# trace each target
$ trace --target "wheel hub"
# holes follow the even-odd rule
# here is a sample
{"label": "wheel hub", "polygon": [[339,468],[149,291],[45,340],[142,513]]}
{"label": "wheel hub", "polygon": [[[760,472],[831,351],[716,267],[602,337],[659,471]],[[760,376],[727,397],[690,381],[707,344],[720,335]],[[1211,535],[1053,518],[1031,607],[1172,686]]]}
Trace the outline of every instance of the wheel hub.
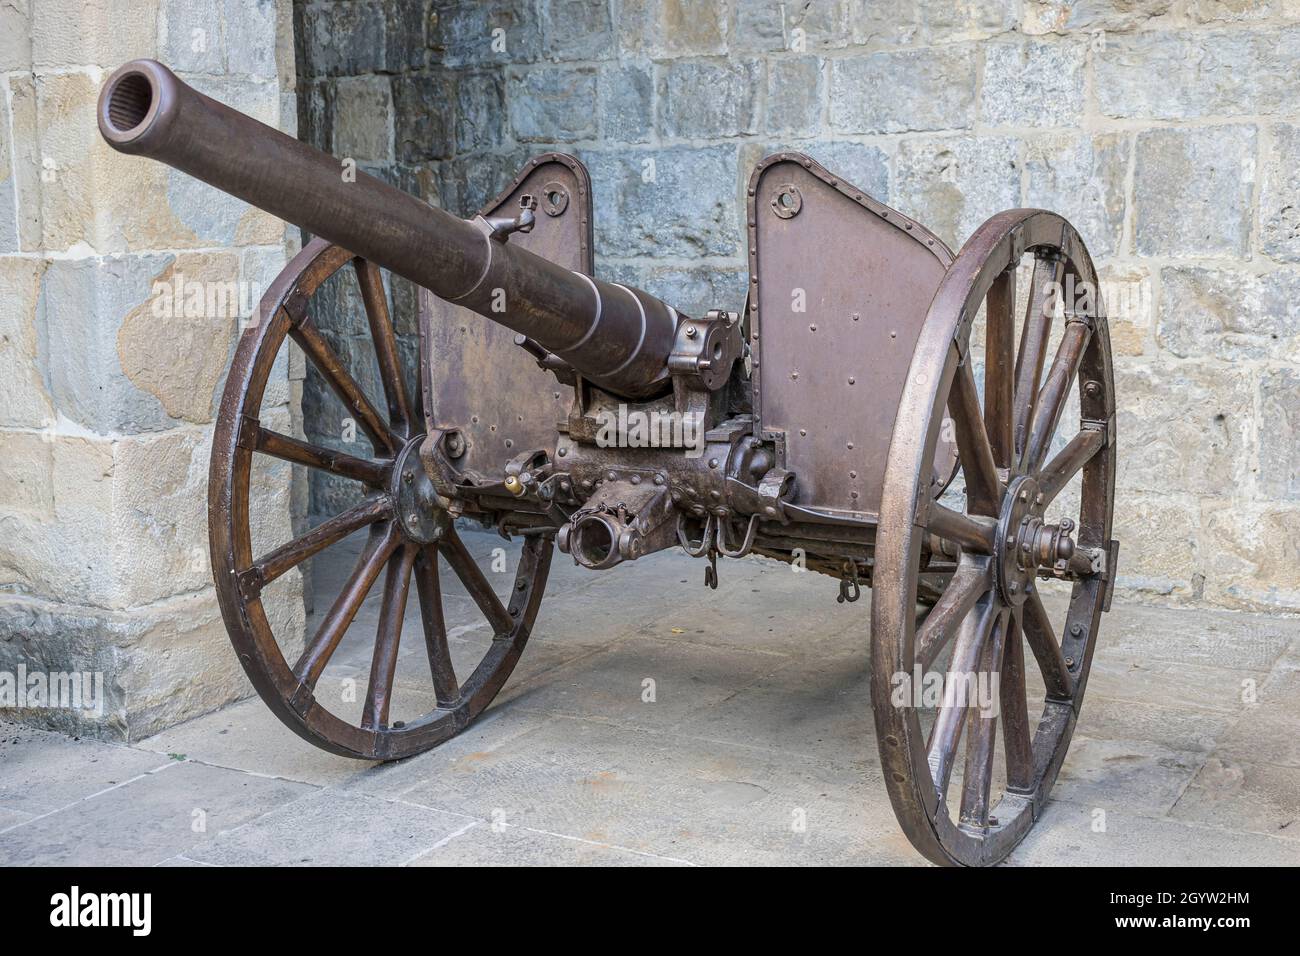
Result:
{"label": "wheel hub", "polygon": [[437,542],[451,525],[451,518],[419,460],[418,450],[425,437],[422,433],[409,440],[399,453],[394,463],[390,488],[393,498],[398,525],[406,538],[422,544]]}
{"label": "wheel hub", "polygon": [[995,557],[998,586],[1005,601],[1014,606],[1022,605],[1031,592],[1040,569],[1049,568],[1054,574],[1063,575],[1075,550],[1075,543],[1070,536],[1074,529],[1074,522],[1067,517],[1055,525],[1044,522],[1042,497],[1036,482],[1031,476],[1020,476],[1012,481],[1008,489],[998,528]]}

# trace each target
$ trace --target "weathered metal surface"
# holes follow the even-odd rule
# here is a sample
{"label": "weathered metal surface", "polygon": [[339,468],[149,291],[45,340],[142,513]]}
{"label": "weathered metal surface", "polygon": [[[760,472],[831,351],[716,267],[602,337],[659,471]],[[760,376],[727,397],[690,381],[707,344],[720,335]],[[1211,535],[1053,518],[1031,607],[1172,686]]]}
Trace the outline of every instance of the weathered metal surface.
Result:
{"label": "weathered metal surface", "polygon": [[[460,430],[467,450],[457,464],[464,472],[500,475],[503,462],[528,449],[555,450],[558,424],[566,419],[573,400],[573,388],[539,365],[536,357],[514,343],[516,332],[495,323],[487,322],[464,307],[448,303],[422,288],[419,296],[426,413],[431,428]],[[521,197],[532,196],[539,202],[533,230],[511,236],[509,243],[586,276],[594,274],[591,187],[586,168],[573,157],[547,153],[532,160],[516,180],[479,212],[485,218],[519,211]]]}
{"label": "weathered metal surface", "polygon": [[[763,554],[838,578],[841,602],[872,586],[873,702],[885,780],[902,828],[920,851],[938,863],[986,864],[1001,860],[1028,830],[1051,789],[1077,719],[1099,624],[1114,582],[1115,401],[1105,310],[1066,308],[1054,357],[1055,281],[1065,275],[1096,288],[1096,272],[1078,235],[1059,215],[1012,209],[981,226],[955,259],[933,236],[797,153],[762,161],[751,180],[749,215],[753,271],[748,327],[723,304],[699,318],[684,317],[645,294],[592,280],[590,186],[579,162],[557,153],[537,158],[478,216],[466,223],[367,178],[341,186],[336,162],[191,91],[158,65],[138,60],[111,77],[101,100],[100,127],[116,147],[160,158],[318,233],[273,285],[235,353],[216,425],[208,491],[213,574],[231,640],[258,693],[293,731],[331,752],[379,760],[420,752],[459,732],[495,697],[514,666],[536,620],[554,544],[583,566],[599,571],[674,545],[706,561],[705,583],[718,586],[718,559]],[[362,501],[262,555],[252,552],[249,488],[256,455],[280,458],[357,483]],[[267,429],[260,405],[277,354],[292,339],[359,424],[358,448],[345,453]],[[363,530],[369,536],[359,559],[296,661],[286,659],[261,605],[261,590],[303,562]],[[375,406],[312,319],[311,298],[330,277],[358,283],[384,395]],[[382,601],[361,713],[335,715],[314,692],[362,603],[373,590]],[[406,389],[380,266],[422,283],[422,414]],[[445,564],[458,578],[494,636],[472,673],[456,673],[448,644],[438,569]],[[412,580],[430,672],[426,712],[412,721],[394,719],[395,675]],[[525,541],[513,586],[498,595],[457,536],[455,518],[472,518]],[[960,695],[937,702],[897,691],[945,660],[944,687]],[[1037,726],[1030,725],[1025,646],[1034,655],[1046,702]],[[1026,314],[1016,335],[1016,268],[1027,253],[1035,262]],[[1038,591],[1050,579],[1072,589],[1067,615],[1055,623]],[[997,694],[1000,714],[973,707],[960,691],[978,683]],[[1073,437],[1057,442],[1069,394],[1077,392],[1081,421]],[[983,363],[971,353],[971,327],[985,311]],[[1000,737],[1006,754],[1005,784],[995,787],[994,752]],[[965,495],[935,499],[958,466]]]}
{"label": "weathered metal surface", "polygon": [[[879,202],[800,153],[780,153],[758,163],[748,187],[748,228],[752,274],[749,326],[754,363],[754,407],[761,432],[783,437],[786,467],[799,475],[799,503],[820,508],[877,515],[890,436],[906,371],[928,307],[953,255],[945,244],[925,228]],[[936,491],[950,480],[956,464],[955,448],[945,442],[936,452]]]}

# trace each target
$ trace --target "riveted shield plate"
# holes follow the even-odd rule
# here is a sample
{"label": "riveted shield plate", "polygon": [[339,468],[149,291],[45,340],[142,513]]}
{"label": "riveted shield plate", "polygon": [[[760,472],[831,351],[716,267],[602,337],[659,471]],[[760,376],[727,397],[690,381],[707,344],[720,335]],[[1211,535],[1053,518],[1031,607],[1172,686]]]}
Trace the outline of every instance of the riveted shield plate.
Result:
{"label": "riveted shield plate", "polygon": [[[785,443],[785,466],[796,474],[799,505],[871,515],[877,513],[895,414],[919,332],[934,294],[954,256],[941,240],[917,223],[871,198],[801,153],[779,153],[758,163],[747,191],[751,278],[749,326],[754,364],[754,404],[762,433]],[[937,488],[950,479],[956,462],[954,445],[942,441],[936,461]]]}

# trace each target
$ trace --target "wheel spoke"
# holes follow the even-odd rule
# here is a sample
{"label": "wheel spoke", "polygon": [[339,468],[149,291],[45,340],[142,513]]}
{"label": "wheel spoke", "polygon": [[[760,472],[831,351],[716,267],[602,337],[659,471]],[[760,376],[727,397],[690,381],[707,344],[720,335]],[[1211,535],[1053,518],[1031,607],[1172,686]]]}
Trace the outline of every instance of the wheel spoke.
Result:
{"label": "wheel spoke", "polygon": [[997,515],[1001,497],[1001,487],[980,406],[978,393],[969,361],[965,361],[958,368],[948,406],[953,419],[961,464],[965,476],[968,510],[975,514]]}
{"label": "wheel spoke", "polygon": [[943,702],[936,716],[928,748],[928,761],[933,782],[941,800],[945,798],[963,725],[968,712],[967,693],[996,614],[997,604],[992,594],[986,594],[961,623],[952,659],[944,684]]}
{"label": "wheel spoke", "polygon": [[986,554],[991,553],[994,549],[997,523],[990,518],[982,516],[969,516],[946,507],[936,502],[931,502],[928,528],[931,533],[943,539],[960,545],[964,548]]}
{"label": "wheel spoke", "polygon": [[986,560],[980,561],[964,557],[939,601],[931,608],[915,638],[914,662],[924,671],[928,670],[958,630],[958,626],[967,618],[977,602],[991,587],[991,564]]}
{"label": "wheel spoke", "polygon": [[1053,287],[1058,288],[1064,265],[1063,259],[1057,253],[1036,258],[1015,370],[1016,380],[1014,395],[1014,430],[1015,457],[1019,460],[1027,443],[1029,427],[1032,421],[1050,336],[1055,300],[1050,293]]}
{"label": "wheel spoke", "polygon": [[[967,718],[965,766],[959,818],[962,823],[981,828],[988,826],[995,740],[998,721],[997,710],[988,716],[976,708],[972,708]],[[1011,627],[1011,611],[1003,610],[998,614],[991,637],[985,644],[980,660],[978,675],[984,682],[980,688],[981,694],[993,687],[992,675],[1000,674],[1008,631]]]}
{"label": "wheel spoke", "polygon": [[356,271],[371,332],[390,417],[394,429],[406,438],[412,434],[416,423],[408,398],[395,334],[379,267],[366,260],[354,259],[353,264]]}
{"label": "wheel spoke", "polygon": [[1022,624],[1025,636],[1036,659],[1045,684],[1048,699],[1069,702],[1072,696],[1072,680],[1069,674],[1051,622],[1036,590],[1029,594],[1023,606]]}
{"label": "wheel spoke", "polygon": [[359,458],[259,427],[254,432],[253,445],[255,450],[280,459],[325,471],[338,476],[353,479],[372,486],[381,487],[386,483],[388,476],[388,465],[384,462]]}
{"label": "wheel spoke", "polygon": [[514,621],[504,607],[459,537],[450,529],[442,541],[440,552],[449,563],[492,628],[497,638],[510,634],[514,628]]}
{"label": "wheel spoke", "polygon": [[313,688],[385,564],[398,546],[399,534],[391,523],[374,529],[357,564],[318,630],[294,667],[294,674],[306,688]]}
{"label": "wheel spoke", "polygon": [[1015,346],[1014,316],[1016,296],[1016,269],[1014,264],[995,279],[986,297],[986,338],[984,416],[995,464],[1000,468],[1009,468],[1012,460],[1013,446],[1012,426],[1013,412]]}
{"label": "wheel spoke", "polygon": [[1000,716],[1002,724],[1006,762],[1007,790],[1022,793],[1033,792],[1032,740],[1028,717],[1021,620],[1021,613],[1018,609],[1013,616],[1005,644],[1000,685]]}
{"label": "wheel spoke", "polygon": [[370,498],[323,522],[306,533],[256,560],[251,567],[239,576],[244,587],[258,590],[310,557],[361,528],[391,516],[391,501],[386,495]]}
{"label": "wheel spoke", "polygon": [[415,566],[415,577],[421,609],[425,642],[438,708],[451,709],[460,701],[459,687],[448,646],[437,563],[437,548],[430,545],[423,548]]}
{"label": "wheel spoke", "polygon": [[394,679],[412,569],[418,549],[415,545],[408,543],[389,558],[373,655],[369,684],[362,717],[361,728],[371,730],[386,729],[388,725]]}
{"label": "wheel spoke", "polygon": [[304,318],[299,322],[290,326],[290,335],[306,354],[346,408],[356,415],[357,422],[370,439],[376,451],[395,454],[402,443],[400,436],[393,435],[360,387],[344,367],[338,356],[309,318]]}
{"label": "wheel spoke", "polygon": [[1071,387],[1074,383],[1091,333],[1088,322],[1078,319],[1071,319],[1067,323],[1054,361],[1038,397],[1024,456],[1023,471],[1031,474],[1039,470],[1051,446]]}
{"label": "wheel spoke", "polygon": [[1051,503],[1094,455],[1105,446],[1106,435],[1100,428],[1086,428],[1075,435],[1067,445],[1048,463],[1039,476],[1037,484],[1044,499],[1044,506]]}

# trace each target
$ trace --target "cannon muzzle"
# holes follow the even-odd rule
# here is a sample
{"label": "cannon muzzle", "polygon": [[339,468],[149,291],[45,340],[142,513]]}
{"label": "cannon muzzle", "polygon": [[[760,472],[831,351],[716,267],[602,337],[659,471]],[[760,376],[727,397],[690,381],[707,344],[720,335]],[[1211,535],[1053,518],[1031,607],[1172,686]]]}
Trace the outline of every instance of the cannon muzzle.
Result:
{"label": "cannon muzzle", "polygon": [[642,398],[666,391],[670,382],[667,364],[680,316],[673,308],[641,290],[604,282],[560,266],[515,245],[483,219],[465,221],[195,91],[157,61],[142,59],[127,63],[112,74],[101,92],[97,119],[102,136],[115,150],[161,161],[419,284],[446,301],[468,308],[535,341],[595,384],[621,397]]}

